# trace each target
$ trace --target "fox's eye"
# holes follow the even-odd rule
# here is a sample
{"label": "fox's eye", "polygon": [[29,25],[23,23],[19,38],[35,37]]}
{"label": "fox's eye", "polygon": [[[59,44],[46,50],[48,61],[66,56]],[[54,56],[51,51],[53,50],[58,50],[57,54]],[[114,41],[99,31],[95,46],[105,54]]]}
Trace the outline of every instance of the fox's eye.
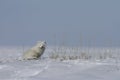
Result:
{"label": "fox's eye", "polygon": [[45,47],[43,46],[39,47],[42,49]]}

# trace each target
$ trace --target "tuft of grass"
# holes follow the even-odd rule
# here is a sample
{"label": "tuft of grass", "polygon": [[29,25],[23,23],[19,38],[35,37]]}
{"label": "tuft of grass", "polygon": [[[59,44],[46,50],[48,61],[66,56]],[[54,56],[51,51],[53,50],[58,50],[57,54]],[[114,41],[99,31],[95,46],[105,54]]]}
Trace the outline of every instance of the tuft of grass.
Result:
{"label": "tuft of grass", "polygon": [[50,53],[49,58],[57,60],[62,60],[60,61],[67,60],[78,60],[76,59],[85,60],[101,60],[110,59],[114,59],[115,58],[116,60],[116,55],[118,55],[114,53],[118,53],[113,49],[109,49],[108,51],[108,48],[104,49],[103,47],[103,49],[93,48],[79,48],[75,47],[77,48],[71,47],[72,48],[68,47],[57,47],[53,49],[52,50]]}

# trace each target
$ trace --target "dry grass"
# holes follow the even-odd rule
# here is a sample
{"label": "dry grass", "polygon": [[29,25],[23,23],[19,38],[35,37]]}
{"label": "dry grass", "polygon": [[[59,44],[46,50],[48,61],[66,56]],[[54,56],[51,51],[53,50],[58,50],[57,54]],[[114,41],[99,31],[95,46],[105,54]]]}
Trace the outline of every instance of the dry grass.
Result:
{"label": "dry grass", "polygon": [[78,59],[91,60],[97,60],[112,59],[110,58],[115,59],[117,58],[115,57],[120,58],[120,56],[116,53],[120,52],[120,51],[116,51],[115,49],[101,48],[100,49],[96,48],[76,48],[62,47],[56,47],[58,48],[53,48],[51,52],[50,53],[49,58],[53,59],[66,60],[74,60]]}

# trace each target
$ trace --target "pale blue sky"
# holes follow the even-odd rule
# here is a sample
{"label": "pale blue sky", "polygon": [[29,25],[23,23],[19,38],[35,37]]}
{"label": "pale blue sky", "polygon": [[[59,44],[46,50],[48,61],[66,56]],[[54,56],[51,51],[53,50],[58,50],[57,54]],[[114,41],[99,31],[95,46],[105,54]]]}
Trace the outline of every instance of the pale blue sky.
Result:
{"label": "pale blue sky", "polygon": [[64,45],[62,44],[69,45],[73,46],[71,45],[78,46],[78,45],[85,46],[111,46],[116,47],[120,46],[120,35],[119,37],[120,31],[120,0],[0,0],[0,45],[30,45],[35,44],[36,41],[43,40],[47,41],[48,45]]}

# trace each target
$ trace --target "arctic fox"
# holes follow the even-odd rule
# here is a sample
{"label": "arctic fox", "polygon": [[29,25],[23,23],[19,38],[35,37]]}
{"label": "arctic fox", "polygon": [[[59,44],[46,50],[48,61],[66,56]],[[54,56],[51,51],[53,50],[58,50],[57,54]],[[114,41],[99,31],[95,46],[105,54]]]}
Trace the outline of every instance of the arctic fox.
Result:
{"label": "arctic fox", "polygon": [[27,51],[25,53],[24,51],[23,58],[25,60],[38,59],[40,57],[42,57],[40,56],[44,53],[46,46],[46,42],[44,41],[38,41],[36,45]]}

